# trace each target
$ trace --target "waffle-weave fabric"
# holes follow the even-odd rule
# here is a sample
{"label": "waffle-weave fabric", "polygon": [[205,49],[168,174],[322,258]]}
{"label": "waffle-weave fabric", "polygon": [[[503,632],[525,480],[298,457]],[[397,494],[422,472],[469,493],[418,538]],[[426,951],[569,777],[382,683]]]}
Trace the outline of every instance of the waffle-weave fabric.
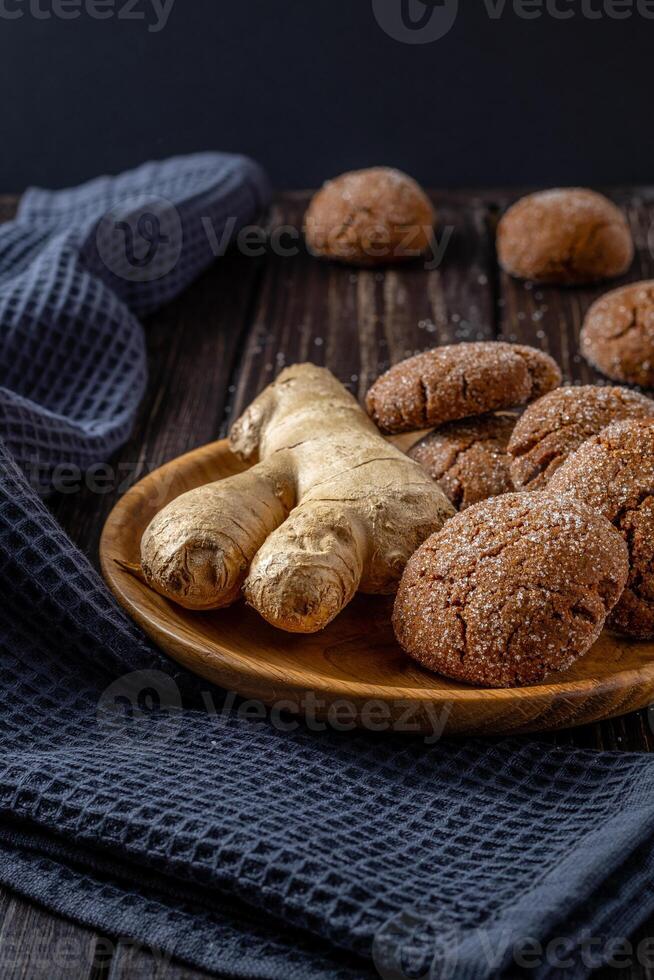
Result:
{"label": "waffle-weave fabric", "polygon": [[[60,377],[55,371],[48,385],[36,373],[21,395],[31,422],[3,423],[0,465],[0,881],[62,914],[110,933],[153,944],[201,967],[232,977],[301,980],[392,978],[583,977],[654,908],[654,761],[647,755],[590,752],[545,745],[531,739],[424,741],[390,734],[320,732],[246,717],[227,696],[185,673],[152,646],[118,608],[90,564],[58,526],[22,471],[34,441],[50,463],[104,457],[122,436],[109,406],[138,401],[132,353],[142,350],[136,315],[169,297],[189,279],[198,260],[184,257],[174,283],[131,282],[116,290],[81,257],[88,234],[83,222],[66,232],[66,222],[79,212],[97,226],[98,216],[81,192],[67,192],[72,209],[42,191],[28,196],[15,228],[3,239],[3,268],[29,285],[2,343],[29,322],[38,324],[42,343],[55,350],[60,328],[37,312],[49,306],[40,289],[60,278],[64,252],[71,257],[67,282],[75,282],[125,329],[120,353],[101,360],[115,332],[88,357],[62,357],[59,402],[49,401]],[[159,197],[175,197],[172,162],[147,178]],[[113,206],[112,184],[99,182],[101,207]],[[252,203],[264,201],[263,183],[240,192]],[[5,392],[12,359],[2,352]],[[84,328],[82,311],[70,336]]]}
{"label": "waffle-weave fabric", "polygon": [[75,189],[52,192],[33,188],[24,194],[16,220],[0,227],[0,437],[36,487],[46,493],[67,466],[83,470],[104,460],[127,439],[147,380],[143,331],[138,319],[179,294],[216,256],[246,223],[254,219],[268,201],[269,189],[264,172],[250,159],[230,154],[207,153],[148,164],[118,177],[102,177]]}

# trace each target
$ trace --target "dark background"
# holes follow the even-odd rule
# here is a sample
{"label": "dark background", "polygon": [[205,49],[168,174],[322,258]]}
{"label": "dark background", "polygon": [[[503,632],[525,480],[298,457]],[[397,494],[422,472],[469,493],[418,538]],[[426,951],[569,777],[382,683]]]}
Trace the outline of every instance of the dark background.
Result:
{"label": "dark background", "polygon": [[[424,45],[400,43],[387,35],[375,20],[371,0],[177,0],[166,28],[152,34],[144,21],[112,19],[40,20],[29,12],[29,0],[2,0],[8,10],[23,4],[23,18],[0,21],[0,98],[2,102],[1,191],[18,191],[30,183],[61,187],[104,172],[115,172],[150,158],[205,149],[244,151],[263,162],[277,186],[310,187],[345,169],[382,163],[400,166],[431,186],[654,182],[654,129],[652,121],[654,22],[636,14],[622,21],[606,16],[591,21],[580,13],[581,0],[557,0],[577,12],[573,19],[520,19],[509,2],[500,20],[491,20],[481,0],[461,0],[456,24],[444,38]],[[139,0],[135,10],[151,13],[151,0]],[[586,0],[598,8],[605,0]]]}

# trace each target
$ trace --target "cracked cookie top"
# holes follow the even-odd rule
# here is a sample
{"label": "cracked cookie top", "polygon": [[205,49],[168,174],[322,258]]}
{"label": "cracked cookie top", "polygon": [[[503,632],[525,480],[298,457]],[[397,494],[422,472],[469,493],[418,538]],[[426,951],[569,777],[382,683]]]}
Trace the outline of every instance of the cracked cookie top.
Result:
{"label": "cracked cookie top", "polygon": [[625,216],[615,204],[601,194],[583,188],[552,189],[528,195],[511,206],[499,222],[497,234],[498,260],[503,269],[512,276],[544,283],[573,284],[590,283],[620,275],[628,269],[633,259],[634,249],[632,238]]}
{"label": "cracked cookie top", "polygon": [[528,407],[514,428],[508,447],[511,458],[511,478],[515,489],[534,490],[542,489],[569,455],[581,446],[585,440],[598,433],[612,422],[625,418],[643,418],[654,417],[654,401],[639,393],[622,387],[589,386],[565,386],[551,392]]}
{"label": "cracked cookie top", "polygon": [[393,623],[397,639],[406,652],[428,669],[467,683],[493,687],[508,687],[538,682],[553,671],[565,669],[589,649],[600,634],[607,615],[619,599],[628,578],[628,560],[626,542],[606,518],[575,498],[557,495],[513,493],[477,504],[449,520],[441,531],[431,536],[409,560],[394,604]]}
{"label": "cracked cookie top", "polygon": [[426,251],[432,243],[432,231],[436,216],[430,200],[415,180],[398,170],[383,166],[346,173],[326,183],[311,201],[305,216],[305,237],[309,250],[316,255],[357,265],[382,265],[417,257]]}
{"label": "cracked cookie top", "polygon": [[509,470],[510,458],[507,452],[507,445],[517,417],[507,413],[485,415],[448,423],[418,441],[409,451],[408,455],[417,461],[430,476],[434,479],[457,509],[462,510],[479,501],[508,492],[512,489]]}
{"label": "cracked cookie top", "polygon": [[561,372],[554,360],[542,351],[527,346],[491,341],[441,346],[411,357],[393,366],[372,385],[366,396],[367,412],[383,432],[398,433],[441,425],[446,422],[521,405],[538,398],[561,383]]}
{"label": "cracked cookie top", "polygon": [[642,639],[654,637],[654,421],[627,420],[615,423],[584,443],[560,468],[549,483],[548,491],[575,496],[603,514],[619,530],[629,549],[630,573],[626,588],[608,623],[627,635]]}
{"label": "cracked cookie top", "polygon": [[631,284],[612,291],[604,295],[591,306],[586,316],[580,338],[581,352],[591,365],[612,379],[640,385],[644,387],[654,387],[654,280]]}

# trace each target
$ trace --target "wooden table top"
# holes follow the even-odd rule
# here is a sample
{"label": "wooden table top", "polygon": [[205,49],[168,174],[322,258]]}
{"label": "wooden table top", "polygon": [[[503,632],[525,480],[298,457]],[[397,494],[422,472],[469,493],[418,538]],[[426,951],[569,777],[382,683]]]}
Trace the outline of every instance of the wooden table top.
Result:
{"label": "wooden table top", "polygon": [[[266,221],[281,246],[256,256],[229,251],[181,297],[146,322],[150,380],[131,439],[112,461],[116,478],[108,492],[100,494],[86,488],[50,499],[51,510],[77,544],[97,564],[98,542],[103,523],[116,499],[132,483],[162,463],[226,433],[231,422],[284,365],[307,360],[326,365],[360,397],[382,369],[410,354],[441,343],[494,338],[531,344],[550,352],[561,365],[566,379],[590,383],[601,379],[578,354],[578,336],[585,310],[607,287],[564,290],[515,282],[497,268],[493,236],[499,214],[521,190],[433,191],[438,216],[437,241],[449,234],[441,266],[428,270],[419,263],[399,269],[365,271],[319,262],[303,251],[292,232],[278,233],[281,228],[300,229],[309,193],[291,192],[278,196]],[[160,980],[196,980],[205,974],[67,922],[0,888],[0,974],[4,980],[112,980],[156,978]],[[599,749],[650,751],[654,742],[650,715],[644,712],[549,736],[554,741]],[[654,188],[613,188],[607,192],[623,207],[632,227],[637,253],[631,272],[620,282],[654,277]],[[601,977],[645,977],[651,974],[636,967],[630,971],[602,970]],[[0,197],[0,221],[14,214],[16,198]],[[638,933],[639,937],[654,935],[654,921]]]}

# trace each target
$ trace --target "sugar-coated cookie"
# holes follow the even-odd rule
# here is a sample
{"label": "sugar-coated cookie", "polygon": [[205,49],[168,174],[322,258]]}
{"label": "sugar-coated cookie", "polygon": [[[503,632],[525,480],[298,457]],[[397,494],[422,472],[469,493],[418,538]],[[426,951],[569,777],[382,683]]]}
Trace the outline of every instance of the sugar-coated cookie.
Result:
{"label": "sugar-coated cookie", "polygon": [[305,217],[305,236],[308,248],[315,255],[357,265],[383,265],[415,258],[425,252],[431,245],[435,213],[429,198],[415,180],[398,170],[385,167],[376,167],[347,173],[327,182],[311,201]]}
{"label": "sugar-coated cookie", "polygon": [[560,384],[561,374],[557,364],[544,352],[528,346],[492,341],[446,345],[411,357],[393,366],[372,385],[366,396],[366,405],[369,415],[383,432],[397,433],[435,426],[466,417],[519,406],[537,398]]}
{"label": "sugar-coated cookie", "polygon": [[650,388],[654,386],[654,280],[634,283],[609,292],[595,302],[586,315],[580,338],[581,352],[590,363],[609,378]]}
{"label": "sugar-coated cookie", "polygon": [[587,439],[596,434],[612,422],[624,418],[643,418],[654,417],[654,401],[639,393],[622,387],[587,386],[565,386],[551,392],[528,407],[514,428],[508,447],[511,458],[511,479],[516,490],[541,490],[565,459]]}
{"label": "sugar-coated cookie", "polygon": [[490,687],[508,687],[538,682],[551,672],[567,668],[590,648],[601,632],[607,615],[618,601],[628,578],[628,550],[620,534],[604,516],[572,497],[544,494],[513,493],[479,503],[452,518],[420,547],[407,564],[394,605],[393,624],[398,641],[407,653],[427,668],[457,680]]}
{"label": "sugar-coated cookie", "polygon": [[439,485],[449,499],[460,511],[475,503],[510,491],[512,487],[510,476],[510,458],[507,452],[507,446],[517,418],[507,413],[492,413],[448,423],[419,440],[409,451],[408,455],[420,463],[423,468]]}
{"label": "sugar-coated cookie", "polygon": [[619,530],[629,548],[630,574],[625,590],[608,623],[631,637],[643,639],[654,637],[654,420],[626,420],[613,424],[583,444],[560,468],[549,483],[548,492],[574,496],[603,514]]}
{"label": "sugar-coated cookie", "polygon": [[633,241],[625,216],[615,204],[601,194],[582,188],[562,188],[527,195],[510,207],[499,222],[497,237],[498,260],[503,269],[512,276],[544,283],[571,284],[591,283],[620,275],[628,269],[633,259],[634,251]]}

